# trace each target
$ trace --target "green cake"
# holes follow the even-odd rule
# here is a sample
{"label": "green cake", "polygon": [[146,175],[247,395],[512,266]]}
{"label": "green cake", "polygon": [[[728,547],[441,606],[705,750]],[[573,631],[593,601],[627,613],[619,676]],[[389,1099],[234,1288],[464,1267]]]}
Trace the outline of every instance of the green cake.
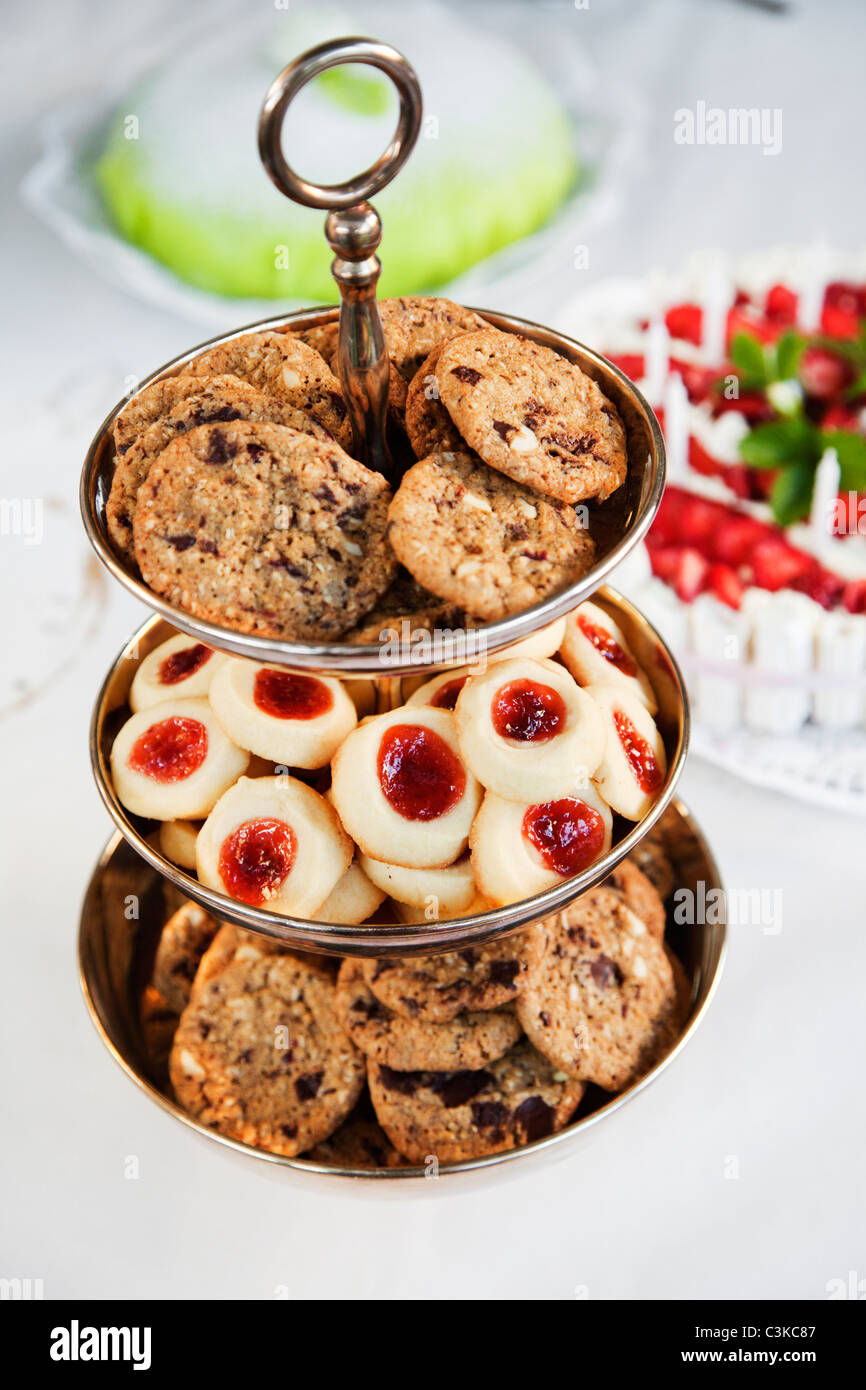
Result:
{"label": "green cake", "polygon": [[[112,220],[122,234],[191,285],[227,296],[331,301],[335,295],[321,213],[291,204],[269,183],[255,149],[258,111],[269,82],[286,62],[312,44],[347,33],[378,33],[403,51],[419,72],[425,103],[423,128],[413,155],[393,184],[375,198],[387,233],[381,294],[401,295],[442,286],[486,256],[542,226],[574,187],[577,169],[571,120],[546,82],[512,45],[434,6],[414,5],[401,17],[396,7],[370,4],[344,11],[293,2],[291,10],[269,18],[267,30],[246,21],[206,36],[144,79],[112,117],[96,168],[97,182]],[[297,98],[284,127],[284,148],[297,171],[322,183],[341,181],[369,165],[390,141],[396,118],[396,96],[389,80],[369,67],[345,67],[327,73]]]}

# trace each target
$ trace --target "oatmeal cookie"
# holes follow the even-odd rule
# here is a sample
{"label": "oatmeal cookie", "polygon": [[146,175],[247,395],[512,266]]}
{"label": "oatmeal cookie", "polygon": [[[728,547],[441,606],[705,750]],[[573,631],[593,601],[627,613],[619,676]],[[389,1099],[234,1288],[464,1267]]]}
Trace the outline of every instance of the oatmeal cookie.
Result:
{"label": "oatmeal cookie", "polygon": [[502,1056],[516,1043],[522,1029],[513,1013],[489,1011],[460,1013],[447,1023],[433,1024],[406,1019],[388,1009],[373,994],[365,982],[362,961],[346,959],[339,970],[336,997],[337,1013],[345,1030],[365,1056],[399,1071],[477,1069]]}
{"label": "oatmeal cookie", "polygon": [[197,989],[180,1020],[170,1060],[171,1081],[179,1103],[191,1114],[228,1137],[280,1154],[296,1156],[329,1136],[350,1113],[363,1090],[365,1059],[340,1027],[334,1005],[335,987],[328,975],[287,953],[235,961]]}
{"label": "oatmeal cookie", "polygon": [[436,371],[444,344],[439,344],[424,361],[408,386],[405,413],[405,429],[416,458],[422,459],[441,452],[467,452],[467,446],[440,399]]}
{"label": "oatmeal cookie", "polygon": [[592,498],[604,500],[624,483],[627,472],[626,435],[619,415],[594,382],[581,369],[551,349],[516,335],[490,329],[460,336],[443,348],[436,370],[440,397],[462,437],[488,464],[522,484],[569,504]]}
{"label": "oatmeal cookie", "polygon": [[379,1121],[395,1147],[414,1163],[426,1163],[432,1156],[444,1163],[474,1158],[531,1143],[564,1128],[571,1120],[586,1089],[581,1081],[562,1077],[525,1039],[500,1059],[479,1070],[399,1072],[371,1060],[368,1065],[370,1091]]}
{"label": "oatmeal cookie", "polygon": [[664,947],[616,890],[604,886],[586,893],[563,911],[527,929],[544,943],[542,964],[517,1002],[518,1016],[529,1038],[557,1069],[611,1091],[620,1091],[635,1082],[653,1063],[659,1032],[666,1026],[675,1003],[674,977]]}
{"label": "oatmeal cookie", "polygon": [[581,577],[590,569],[595,557],[595,544],[572,510],[560,502],[548,500],[465,454],[441,453],[416,463],[404,476],[388,513],[388,538],[398,558],[422,585],[444,600],[461,605],[474,617],[490,621],[524,610]]}
{"label": "oatmeal cookie", "polygon": [[180,1014],[189,1002],[191,987],[203,956],[218,932],[219,923],[194,902],[188,901],[169,918],[162,929],[154,960],[152,983],[175,1013]]}
{"label": "oatmeal cookie", "polygon": [[114,428],[116,460],[106,512],[109,535],[117,550],[129,559],[134,559],[133,520],[138,492],[155,459],[171,440],[202,424],[240,420],[255,420],[284,425],[328,442],[332,437],[326,429],[298,408],[275,396],[266,394],[241,378],[230,375],[208,378],[185,374],[156,381],[136,395],[119,415]]}
{"label": "oatmeal cookie", "polygon": [[319,352],[289,332],[265,331],[243,335],[209,349],[187,365],[185,370],[193,375],[209,377],[229,373],[239,377],[299,408],[318,422],[345,448],[351,448],[352,439],[346,404],[339,381]]}
{"label": "oatmeal cookie", "polygon": [[335,639],[359,622],[387,589],[397,567],[384,536],[390,490],[384,478],[349,458],[336,444],[327,444],[283,426],[249,422],[200,426],[174,441],[160,454],[141,488],[134,521],[135,552],[143,577],[153,590],[194,615],[238,630],[272,637],[314,641]]}
{"label": "oatmeal cookie", "polygon": [[544,940],[532,932],[522,931],[503,939],[436,956],[377,959],[366,959],[363,963],[364,979],[374,996],[396,1014],[408,1020],[434,1024],[445,1024],[461,1013],[494,1010],[518,998],[525,990],[541,962]]}

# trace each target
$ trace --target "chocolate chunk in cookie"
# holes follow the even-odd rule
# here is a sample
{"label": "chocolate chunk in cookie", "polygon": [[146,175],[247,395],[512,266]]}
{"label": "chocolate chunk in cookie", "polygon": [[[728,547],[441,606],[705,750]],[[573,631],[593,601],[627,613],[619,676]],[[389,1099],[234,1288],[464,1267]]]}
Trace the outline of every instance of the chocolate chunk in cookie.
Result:
{"label": "chocolate chunk in cookie", "polygon": [[441,452],[468,452],[466,444],[441,401],[436,372],[443,345],[439,345],[424,361],[408,387],[405,414],[405,429],[416,458],[421,459]]}
{"label": "chocolate chunk in cookie", "polygon": [[632,1084],[653,1064],[660,1034],[668,1027],[675,1004],[675,979],[663,945],[617,890],[604,885],[585,894],[563,911],[528,929],[538,940],[543,951],[541,964],[517,1003],[518,1016],[530,1039],[558,1070],[616,1092]]}
{"label": "chocolate chunk in cookie", "polygon": [[170,1060],[170,1075],[176,1097],[185,1110],[224,1135],[279,1154],[296,1156],[329,1136],[349,1115],[364,1088],[365,1060],[340,1026],[335,1009],[335,988],[328,975],[288,954],[252,957],[233,962],[195,990],[178,1028]]}
{"label": "chocolate chunk in cookie", "polygon": [[436,373],[440,397],[462,438],[492,467],[540,493],[570,503],[593,498],[604,500],[626,481],[627,459],[625,432],[618,413],[591,378],[555,351],[522,337],[489,329],[459,337],[441,350]]}
{"label": "chocolate chunk in cookie", "polygon": [[583,1082],[558,1076],[546,1060],[524,1039],[504,1057],[479,1070],[399,1072],[371,1060],[368,1065],[370,1091],[379,1122],[397,1149],[414,1163],[427,1163],[433,1156],[443,1163],[470,1159],[532,1143],[564,1128],[571,1120],[584,1092]]}
{"label": "chocolate chunk in cookie", "polygon": [[469,455],[442,453],[417,463],[405,475],[389,510],[388,536],[395,553],[420,584],[441,598],[460,605],[476,618],[492,621],[527,608],[577,580],[589,571],[595,558],[595,544],[570,507],[534,493]]}
{"label": "chocolate chunk in cookie", "polygon": [[141,573],[150,587],[193,615],[234,629],[276,638],[329,641],[356,625],[388,588],[397,566],[384,538],[390,490],[384,478],[353,460],[339,448],[281,426],[248,422],[201,426],[171,442],[154,463],[139,493],[134,523],[135,550]]}
{"label": "chocolate chunk in cookie", "polygon": [[477,1069],[504,1055],[520,1037],[521,1027],[512,1013],[497,1011],[460,1013],[446,1023],[434,1024],[403,1017],[390,1010],[374,995],[365,981],[362,962],[347,959],[341,966],[338,978],[336,1001],[337,1012],[347,1033],[366,1056],[400,1071]]}
{"label": "chocolate chunk in cookie", "polygon": [[435,956],[376,959],[368,959],[363,962],[364,979],[372,993],[390,1010],[410,1021],[438,1024],[447,1023],[465,1011],[484,1011],[497,1009],[520,996],[540,964],[544,941],[535,934],[525,931],[498,940]]}

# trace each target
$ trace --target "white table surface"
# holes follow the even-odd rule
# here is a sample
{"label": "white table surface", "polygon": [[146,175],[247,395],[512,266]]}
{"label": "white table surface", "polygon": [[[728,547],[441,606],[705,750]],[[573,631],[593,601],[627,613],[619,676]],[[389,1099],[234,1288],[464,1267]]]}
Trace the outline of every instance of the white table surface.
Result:
{"label": "white table surface", "polygon": [[[4,920],[0,1276],[43,1278],[46,1296],[295,1298],[575,1298],[825,1296],[827,1281],[864,1268],[863,1116],[864,824],[751,788],[693,759],[681,787],[716,851],[730,887],[782,889],[785,919],[778,935],[747,926],[733,930],[725,976],[710,1014],[690,1047],[660,1081],[587,1144],[547,1164],[510,1164],[486,1178],[383,1186],[310,1179],[242,1159],[190,1134],[144,1099],[110,1060],[88,1019],[76,979],[75,944],[80,898],[110,827],[89,775],[86,726],[103,670],[145,611],[104,582],[91,635],[48,686],[3,721],[2,853]],[[591,0],[591,10],[574,14],[590,48],[643,88],[652,113],[645,166],[638,170],[627,212],[591,246],[591,276],[672,264],[690,250],[713,242],[735,250],[821,235],[854,247],[864,227],[862,58],[866,17],[856,4],[798,5],[796,16],[776,20],[732,3],[613,5]],[[4,201],[2,288],[6,324],[0,385],[5,427],[75,381],[93,397],[92,419],[58,431],[50,460],[16,427],[2,453],[3,496],[53,496],[59,528],[72,525],[79,465],[87,437],[130,373],[141,373],[195,341],[196,328],[133,300],[83,269],[14,199],[18,181],[36,154],[33,119],[70,93],[96,90],[109,57],[166,10],[162,3],[122,6],[78,3],[4,8],[9,73],[0,88]],[[783,107],[784,151],[776,160],[751,150],[682,150],[671,139],[672,110],[703,98],[711,104]],[[70,545],[52,542],[52,521],[41,546],[15,546],[3,601],[6,659],[38,662],[35,642],[56,643],[29,595],[66,582]],[[138,1181],[123,1178],[130,1154],[141,1163]],[[87,551],[83,536],[74,542],[77,576]]]}

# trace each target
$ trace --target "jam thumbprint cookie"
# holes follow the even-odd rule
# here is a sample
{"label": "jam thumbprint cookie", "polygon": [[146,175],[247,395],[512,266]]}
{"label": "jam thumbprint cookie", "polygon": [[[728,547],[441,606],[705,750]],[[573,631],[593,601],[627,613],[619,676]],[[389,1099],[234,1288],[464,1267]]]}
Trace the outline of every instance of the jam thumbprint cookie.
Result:
{"label": "jam thumbprint cookie", "polygon": [[228,658],[222,654],[182,633],[157,646],[138,665],[130,689],[128,702],[134,713],[174,697],[183,699],[208,695],[213,677]]}
{"label": "jam thumbprint cookie", "polygon": [[467,845],[470,828],[481,800],[481,788],[461,756],[453,716],[448,710],[421,706],[403,707],[365,721],[344,740],[332,763],[332,796],[341,820],[364,854],[388,864],[418,869],[443,867],[456,861]]}
{"label": "jam thumbprint cookie", "polygon": [[204,885],[244,903],[287,915],[310,917],[317,912],[347,870],[353,858],[353,847],[328,801],[305,784],[287,775],[266,778],[242,778],[221,797],[203,826],[196,843],[198,878]]}
{"label": "jam thumbprint cookie", "polygon": [[566,794],[544,802],[518,802],[487,793],[474,823],[470,839],[472,863],[479,891],[496,906],[503,906],[536,895],[587,869],[611,849],[612,813],[590,782],[573,784]]}
{"label": "jam thumbprint cookie", "polygon": [[559,650],[562,660],[580,685],[615,684],[636,694],[654,716],[658,707],[652,686],[637,662],[619,625],[598,606],[590,602],[584,602],[565,621],[565,633]]}
{"label": "jam thumbprint cookie", "polygon": [[247,768],[250,755],[227,739],[206,698],[166,700],[132,715],[121,728],[111,749],[111,767],[114,786],[122,805],[134,814],[158,820],[194,819],[206,816],[221,796]]}
{"label": "jam thumbprint cookie", "polygon": [[220,723],[229,737],[253,753],[274,763],[308,769],[320,768],[327,764],[343,740],[357,723],[356,707],[342,684],[336,679],[270,667],[243,659],[232,658],[225,663],[210,689],[210,701]]}
{"label": "jam thumbprint cookie", "polygon": [[642,700],[633,692],[612,684],[587,686],[587,691],[601,711],[605,730],[604,754],[592,779],[609,806],[628,820],[638,821],[649,811],[664,784],[667,772],[667,763],[664,743],[653,719]]}
{"label": "jam thumbprint cookie", "polygon": [[455,706],[455,719],[461,751],[469,767],[483,785],[498,796],[517,801],[537,801],[567,794],[581,774],[586,781],[595,772],[604,751],[604,731],[599,709],[562,666],[551,661],[518,659],[494,664],[485,674],[470,679],[461,691]]}

